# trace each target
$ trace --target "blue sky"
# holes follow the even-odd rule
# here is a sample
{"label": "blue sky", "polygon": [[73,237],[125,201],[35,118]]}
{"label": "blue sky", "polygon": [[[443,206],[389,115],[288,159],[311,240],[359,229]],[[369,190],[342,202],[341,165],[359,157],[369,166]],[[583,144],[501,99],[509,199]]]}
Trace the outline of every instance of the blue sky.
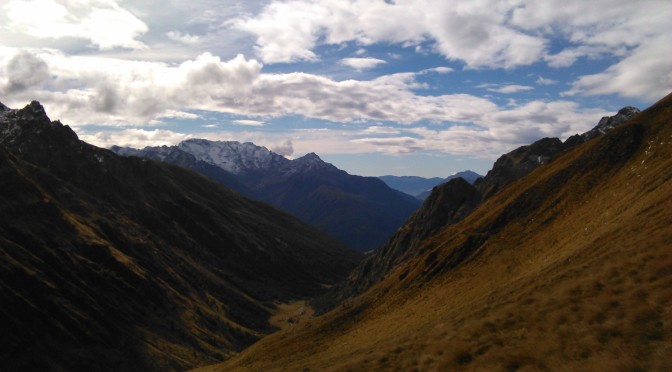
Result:
{"label": "blue sky", "polygon": [[591,129],[603,115],[610,115],[627,104],[645,108],[672,90],[672,30],[672,4],[667,0],[630,1],[614,0],[528,0],[410,1],[356,0],[228,1],[6,0],[0,6],[0,101],[11,107],[22,107],[34,98],[43,103],[51,117],[71,126],[83,140],[102,147],[117,145],[137,147],[175,144],[187,138],[250,141],[292,158],[312,151],[350,173],[373,176],[388,174],[444,177],[467,168],[485,174],[499,155],[543,137],[565,137]]}

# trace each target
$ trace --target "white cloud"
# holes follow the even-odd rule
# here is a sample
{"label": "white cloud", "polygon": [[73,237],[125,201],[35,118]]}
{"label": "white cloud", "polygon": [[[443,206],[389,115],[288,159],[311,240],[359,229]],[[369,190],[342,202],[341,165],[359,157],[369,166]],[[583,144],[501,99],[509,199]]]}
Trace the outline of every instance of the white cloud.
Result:
{"label": "white cloud", "polygon": [[26,90],[26,89],[42,85],[49,80],[49,69],[46,63],[43,59],[28,51],[20,51],[13,56],[8,62],[5,67],[5,71],[7,78],[7,82],[3,90],[9,94]]}
{"label": "white cloud", "polygon": [[361,133],[368,134],[399,134],[400,130],[390,127],[379,125],[376,126],[370,126],[361,131],[363,132]]}
{"label": "white cloud", "polygon": [[53,0],[31,0],[25,1],[11,0],[3,7],[8,23],[5,27],[15,32],[19,32],[39,38],[46,39],[76,38],[89,40],[93,45],[102,50],[107,50],[115,48],[141,49],[147,46],[136,38],[149,31],[146,24],[127,10],[123,8],[114,0],[78,1],[70,1],[64,2]]}
{"label": "white cloud", "polygon": [[169,118],[188,119],[192,120],[201,118],[199,115],[192,113],[174,110],[167,110],[160,116],[158,117],[163,118]]}
{"label": "white cloud", "polygon": [[293,144],[291,139],[290,141],[289,139],[282,142],[276,143],[271,146],[270,145],[270,150],[280,155],[287,157],[291,156],[294,152]]}
{"label": "white cloud", "polygon": [[370,145],[374,147],[376,152],[398,154],[415,152],[423,149],[422,143],[415,138],[409,137],[395,137],[391,138],[360,138],[351,140],[352,143],[360,143]]}
{"label": "white cloud", "polygon": [[374,68],[378,65],[388,63],[385,61],[380,59],[372,58],[344,58],[339,61],[340,64],[345,65],[357,70],[362,70]]}
{"label": "white cloud", "polygon": [[241,120],[233,120],[232,123],[236,125],[249,126],[263,126],[264,124],[264,122],[255,120],[243,119],[239,119]]}
{"label": "white cloud", "polygon": [[167,37],[172,40],[177,41],[184,44],[196,44],[200,42],[200,37],[196,35],[186,34],[184,34],[178,31],[170,31],[166,33]]}
{"label": "white cloud", "polygon": [[312,50],[319,43],[336,45],[348,41],[353,41],[365,45],[382,42],[419,46],[422,41],[431,41],[435,50],[443,54],[446,58],[464,61],[469,67],[512,67],[531,64],[542,56],[546,46],[546,40],[533,34],[527,34],[507,25],[507,14],[512,8],[509,4],[487,0],[458,4],[449,2],[426,0],[401,0],[393,3],[367,0],[299,0],[288,2],[274,1],[265,7],[262,12],[253,17],[240,18],[234,23],[234,27],[256,35],[258,55],[266,62],[291,62],[299,60],[317,61],[318,57]]}
{"label": "white cloud", "polygon": [[484,88],[488,91],[505,94],[509,94],[516,93],[524,91],[529,91],[534,89],[533,87],[513,84],[504,85],[488,84],[484,84],[477,86],[480,88]]}
{"label": "white cloud", "polygon": [[421,74],[430,73],[446,74],[455,71],[452,68],[444,66],[438,66],[440,67],[431,68],[420,71]]}
{"label": "white cloud", "polygon": [[337,129],[320,128],[314,129],[303,129],[286,132],[215,132],[203,136],[213,140],[228,140],[249,141],[271,148],[287,140],[289,134],[295,153],[305,153],[317,150],[320,154],[350,154],[378,152],[388,154],[402,154],[427,151],[486,159],[493,159],[522,145],[526,145],[544,137],[558,137],[563,140],[571,135],[584,132],[595,126],[601,117],[615,114],[598,109],[581,108],[577,103],[569,101],[549,102],[534,101],[508,108],[496,107],[481,116],[471,124],[454,124],[412,125],[400,128],[378,125],[361,128],[354,126]]}
{"label": "white cloud", "polygon": [[182,141],[191,138],[192,135],[174,132],[167,130],[161,130],[125,129],[120,131],[101,131],[90,134],[84,131],[80,131],[78,135],[81,140],[99,147],[107,148],[115,145],[124,147],[141,148],[148,146],[168,146],[177,144]]}
{"label": "white cloud", "polygon": [[[672,34],[668,19],[672,19],[672,9],[666,0],[653,0],[642,3],[625,0],[563,0],[535,1],[522,0],[512,1],[478,0],[466,2],[454,2],[423,0],[400,0],[393,2],[365,0],[296,0],[292,1],[273,1],[255,15],[237,19],[233,24],[235,28],[249,33],[256,38],[257,50],[262,60],[269,63],[319,60],[314,50],[319,44],[337,45],[347,42],[353,42],[364,46],[376,43],[387,43],[416,48],[416,53],[438,52],[447,59],[461,61],[469,68],[514,68],[542,61],[555,68],[571,67],[579,58],[600,59],[607,58],[628,59],[627,65],[636,66],[640,57],[642,65],[652,60],[643,52],[656,46],[667,47]],[[614,92],[623,96],[634,97],[634,93],[620,84],[616,85],[606,79],[586,78],[576,82],[574,91],[590,94],[602,94],[596,92]],[[649,77],[656,74],[666,76],[670,69],[656,63],[656,71],[636,74],[642,79],[653,84],[653,91],[660,92],[665,87],[666,81],[651,82]],[[613,66],[603,76],[615,77],[619,81],[634,80],[632,71]],[[556,38],[569,46],[551,55],[549,46]],[[652,95],[635,88],[639,99],[649,99]],[[584,89],[587,83],[592,88]]]}
{"label": "white cloud", "polygon": [[548,78],[545,78],[541,76],[538,76],[538,79],[536,80],[536,84],[544,86],[553,85],[557,84],[558,82],[559,81]]}
{"label": "white cloud", "polygon": [[565,94],[571,95],[578,94],[590,95],[617,94],[623,97],[645,99],[654,101],[670,93],[672,89],[672,65],[668,57],[672,55],[672,45],[669,38],[661,37],[651,42],[643,45],[635,49],[629,56],[600,73],[582,76],[572,84],[572,88]]}

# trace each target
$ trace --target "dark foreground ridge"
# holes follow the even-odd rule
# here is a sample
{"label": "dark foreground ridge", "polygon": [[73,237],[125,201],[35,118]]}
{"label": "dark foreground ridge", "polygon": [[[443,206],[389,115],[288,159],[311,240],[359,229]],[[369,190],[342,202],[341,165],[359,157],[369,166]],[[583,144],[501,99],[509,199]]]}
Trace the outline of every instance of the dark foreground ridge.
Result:
{"label": "dark foreground ridge", "polygon": [[0,370],[57,370],[70,371],[115,370],[182,370],[224,359],[275,329],[266,321],[278,302],[308,298],[324,292],[324,288],[344,278],[361,257],[323,233],[293,217],[263,203],[251,201],[194,172],[168,164],[137,158],[126,158],[82,142],[68,126],[50,120],[39,103],[34,101],[19,111],[0,105],[0,306]]}

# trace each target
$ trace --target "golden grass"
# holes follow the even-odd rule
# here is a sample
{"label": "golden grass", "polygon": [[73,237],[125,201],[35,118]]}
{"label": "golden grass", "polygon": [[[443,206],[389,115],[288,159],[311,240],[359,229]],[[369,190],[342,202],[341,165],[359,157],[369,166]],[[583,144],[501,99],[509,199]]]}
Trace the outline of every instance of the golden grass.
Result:
{"label": "golden grass", "polygon": [[[627,162],[592,178],[590,173],[571,175],[559,187],[553,177],[599,145],[595,140],[548,164],[485,203],[462,223],[452,226],[427,242],[427,252],[389,274],[380,284],[329,313],[263,339],[228,362],[201,369],[205,371],[245,370],[252,371],[376,371],[516,370],[665,371],[672,363],[672,126],[669,106],[663,113],[646,113],[638,119],[649,121],[643,144]],[[534,193],[535,188],[552,190],[530,213],[516,216],[494,233],[485,230],[510,206]],[[455,250],[475,235],[485,240],[472,257],[453,268],[441,269],[441,265],[453,259]]]}

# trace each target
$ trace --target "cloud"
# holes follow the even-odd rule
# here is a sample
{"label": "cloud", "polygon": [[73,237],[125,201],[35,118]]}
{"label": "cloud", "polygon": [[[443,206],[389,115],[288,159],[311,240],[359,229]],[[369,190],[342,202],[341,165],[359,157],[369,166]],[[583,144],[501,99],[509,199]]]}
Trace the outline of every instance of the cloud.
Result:
{"label": "cloud", "polygon": [[[291,115],[337,122],[391,121],[409,124],[420,120],[441,121],[471,121],[497,106],[487,99],[465,94],[457,94],[430,96],[417,95],[412,90],[426,86],[416,81],[416,73],[403,73],[383,76],[370,80],[350,80],[338,81],[322,76],[304,73],[270,74],[262,73],[262,63],[239,56],[226,62],[208,52],[177,65],[119,60],[111,58],[75,57],[51,50],[33,50],[34,55],[45,62],[52,76],[49,90],[39,89],[13,94],[9,103],[23,104],[33,99],[39,99],[53,116],[76,126],[92,124],[123,125],[138,125],[173,116],[178,112],[201,110],[246,116],[270,118]],[[18,53],[6,47],[8,53]]]}
{"label": "cloud", "polygon": [[580,45],[582,46],[567,48],[556,54],[552,55],[546,55],[544,59],[550,67],[557,68],[563,68],[571,66],[580,58],[587,58],[595,60],[602,58],[611,54],[621,56],[626,52],[626,48],[618,48],[601,45]]}
{"label": "cloud", "polygon": [[513,84],[504,85],[490,84],[482,84],[476,87],[480,88],[484,88],[488,91],[505,94],[509,94],[532,90],[534,89],[533,87]]}
{"label": "cloud", "polygon": [[172,40],[177,41],[184,44],[196,44],[200,42],[200,37],[195,35],[188,34],[184,34],[178,31],[170,31],[166,33],[167,37]]}
{"label": "cloud", "polygon": [[339,61],[340,64],[348,66],[359,71],[374,68],[378,65],[388,63],[385,61],[380,59],[372,58],[344,58]]}
{"label": "cloud", "polygon": [[286,157],[291,156],[294,152],[293,144],[291,140],[286,140],[286,141],[272,145],[270,148],[271,150],[272,151],[278,154]]}
{"label": "cloud", "polygon": [[4,7],[8,23],[5,27],[15,32],[20,32],[37,38],[46,39],[76,38],[89,40],[96,47],[102,50],[118,48],[141,49],[146,48],[145,44],[136,39],[149,30],[146,24],[130,12],[122,7],[114,0],[82,1],[69,1],[64,3],[53,0],[30,0],[26,1],[10,0]]}
{"label": "cloud", "polygon": [[505,108],[497,107],[485,113],[472,124],[452,124],[438,123],[430,125],[419,124],[395,128],[383,125],[375,125],[364,128],[353,126],[336,129],[323,128],[311,129],[300,129],[287,132],[220,132],[205,134],[204,137],[214,140],[228,140],[249,141],[272,148],[286,141],[289,134],[295,152],[302,153],[317,151],[321,154],[349,154],[368,153],[403,154],[417,152],[434,152],[485,159],[493,159],[522,145],[526,145],[544,137],[558,137],[563,140],[571,135],[584,132],[595,126],[601,117],[615,114],[600,109],[582,108],[577,102],[565,101],[548,102],[540,101],[533,101],[524,104]]}
{"label": "cloud", "polygon": [[669,60],[669,56],[672,55],[672,46],[669,38],[661,37],[651,42],[643,45],[635,49],[629,56],[600,73],[582,76],[573,83],[571,89],[564,94],[571,95],[580,94],[589,95],[617,94],[623,97],[643,99],[654,101],[670,93],[672,86],[672,65]]}
{"label": "cloud", "polygon": [[191,138],[193,135],[180,133],[167,130],[161,130],[125,129],[120,131],[101,131],[93,133],[88,133],[84,131],[80,131],[78,135],[80,139],[86,142],[100,147],[107,148],[115,145],[124,147],[141,148],[148,146],[168,146],[177,144],[182,141]]}
{"label": "cloud", "polygon": [[265,122],[254,120],[244,119],[240,119],[238,120],[234,120],[231,122],[235,125],[250,126],[263,126]]}
{"label": "cloud", "polygon": [[445,74],[455,71],[452,68],[443,66],[438,66],[440,67],[431,68],[420,71],[420,74],[432,73]]}
{"label": "cloud", "polygon": [[[19,104],[35,99],[40,100],[48,109],[51,115],[75,125],[99,124],[116,125],[132,125],[145,124],[161,118],[171,118],[194,119],[194,114],[184,113],[185,109],[202,109],[221,112],[234,112],[240,107],[245,107],[244,101],[249,97],[253,81],[259,77],[261,64],[254,60],[247,60],[242,55],[225,62],[207,53],[174,67],[163,63],[131,61],[109,58],[85,57],[73,57],[50,49],[32,50],[32,60],[40,59],[45,62],[52,77],[48,89],[32,89],[28,91],[14,91],[9,100]],[[4,47],[3,51],[25,59],[26,53]],[[11,60],[8,60],[4,69],[11,68]],[[5,84],[5,94],[9,93]]]}
{"label": "cloud", "polygon": [[29,88],[38,87],[49,80],[49,69],[45,61],[34,54],[27,51],[22,51],[17,53],[10,59],[5,67],[7,82],[4,91],[7,94],[23,91]]}
{"label": "cloud", "polygon": [[368,127],[363,130],[362,129],[362,133],[367,134],[399,134],[400,132],[398,129],[380,125],[376,126],[372,126]]}
{"label": "cloud", "polygon": [[[643,4],[627,0],[584,0],[513,1],[477,0],[459,3],[427,0],[402,0],[391,2],[360,0],[296,0],[292,1],[272,1],[255,15],[238,18],[231,23],[234,28],[251,34],[256,39],[256,50],[260,58],[267,63],[305,61],[317,61],[320,57],[314,52],[319,45],[338,45],[349,42],[364,46],[380,43],[396,44],[403,47],[415,48],[417,52],[436,52],[449,60],[462,61],[467,68],[501,68],[512,69],[544,60],[550,67],[563,68],[571,66],[581,58],[597,59],[616,58],[621,61],[602,73],[587,76],[576,81],[573,92],[592,94],[611,92],[624,96],[650,100],[654,93],[643,92],[644,88],[629,90],[624,83],[611,82],[608,78],[613,77],[619,82],[634,81],[633,72],[623,67],[653,62],[647,52],[657,46],[666,48],[672,35],[668,20],[672,18],[672,9],[666,0],[652,0]],[[669,70],[660,64],[655,64],[656,72],[639,74],[640,81],[651,82],[649,78],[655,74],[666,76]],[[663,80],[654,83],[654,92],[660,92],[667,82]],[[550,52],[553,43],[565,45],[562,50]]]}
{"label": "cloud", "polygon": [[289,2],[272,1],[256,16],[241,17],[232,23],[235,28],[248,32],[256,37],[257,51],[262,60],[269,63],[282,62],[293,62],[303,60],[314,61],[319,58],[312,50],[319,44],[335,45],[350,41],[365,45],[381,42],[419,47],[421,42],[430,41],[434,49],[449,59],[463,61],[470,67],[512,67],[530,64],[541,58],[546,47],[546,40],[532,33],[527,34],[507,25],[507,13],[513,9],[508,3],[481,0],[458,6],[450,2],[425,0],[388,2],[364,0],[328,0],[322,1],[298,0]]}
{"label": "cloud", "polygon": [[393,138],[362,138],[350,140],[354,143],[362,143],[371,145],[375,148],[377,152],[390,153],[394,154],[409,153],[424,149],[422,145],[416,138],[408,137],[395,137]]}
{"label": "cloud", "polygon": [[558,83],[558,81],[556,80],[551,79],[542,77],[543,76],[538,76],[538,79],[536,80],[536,84],[544,86],[550,85],[554,85]]}

